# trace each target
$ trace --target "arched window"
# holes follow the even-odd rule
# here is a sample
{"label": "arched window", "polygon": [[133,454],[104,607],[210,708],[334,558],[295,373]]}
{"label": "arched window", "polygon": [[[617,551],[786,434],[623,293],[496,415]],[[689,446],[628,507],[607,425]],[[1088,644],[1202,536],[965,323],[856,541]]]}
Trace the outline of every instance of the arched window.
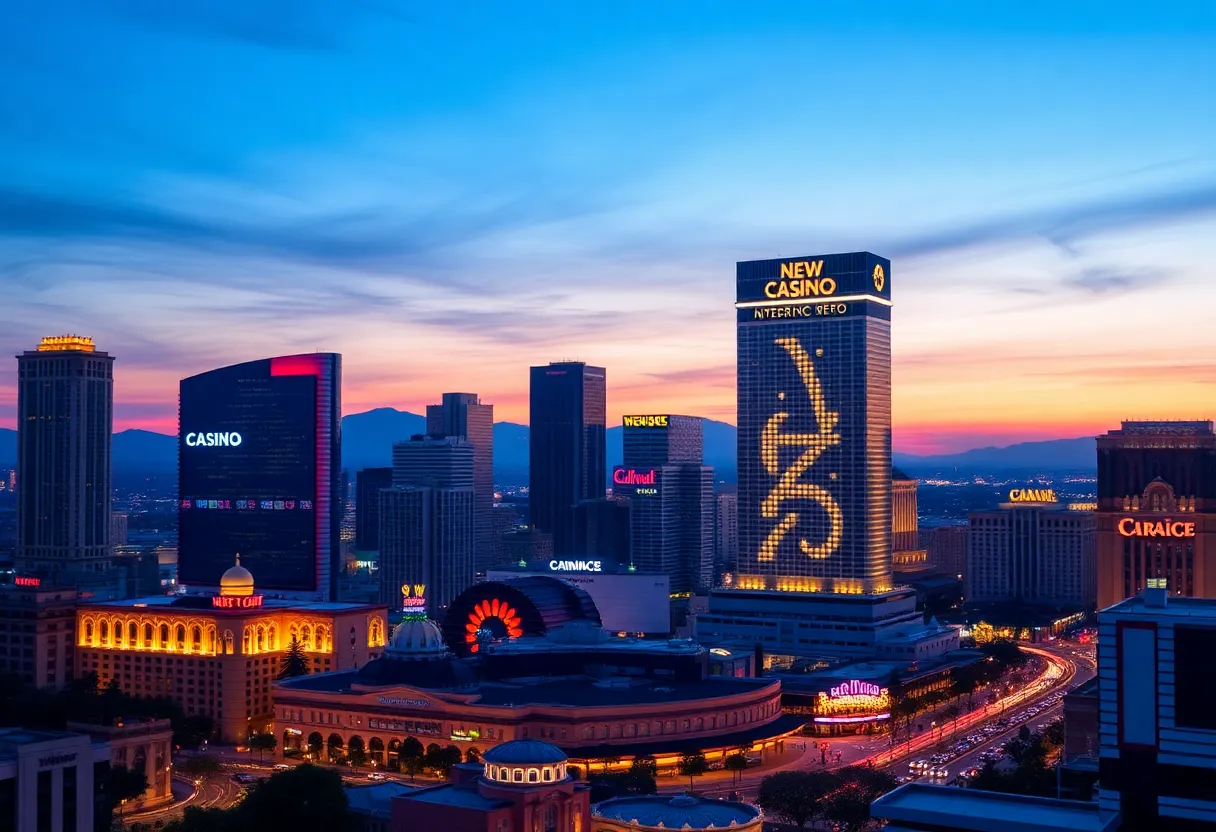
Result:
{"label": "arched window", "polygon": [[512,780],[515,782],[523,782],[523,770],[518,768],[513,770],[513,775]]}
{"label": "arched window", "polygon": [[300,641],[303,649],[312,651],[314,648],[312,640],[312,631],[309,625],[305,624],[301,629]]}
{"label": "arched window", "polygon": [[186,644],[186,630],[184,624],[178,624],[175,629],[175,648],[180,651],[184,651]]}
{"label": "arched window", "polygon": [[558,828],[558,808],[556,804],[550,803],[543,811],[543,832],[557,832]]}
{"label": "arched window", "polygon": [[154,631],[152,623],[144,623],[144,647],[153,647]]}
{"label": "arched window", "polygon": [[136,622],[132,621],[128,625],[128,643],[130,647],[135,647],[138,643],[138,626]]}
{"label": "arched window", "polygon": [[538,782],[539,778],[538,775],[538,771],[535,769],[528,769],[528,782],[533,783]]}
{"label": "arched window", "polygon": [[224,634],[224,649],[226,655],[232,655],[234,650],[234,633],[230,630],[226,630]]}
{"label": "arched window", "polygon": [[85,619],[84,624],[84,644],[91,644],[94,633],[94,623],[92,619]]}
{"label": "arched window", "polygon": [[160,649],[169,649],[170,645],[170,633],[168,623],[162,623],[160,626]]}
{"label": "arched window", "polygon": [[192,644],[192,649],[196,652],[201,652],[202,648],[202,629],[197,625],[192,628],[191,638]]}
{"label": "arched window", "polygon": [[551,768],[547,767],[543,769],[543,779],[546,783],[552,781],[553,777],[553,772]]}
{"label": "arched window", "polygon": [[251,634],[250,629],[247,625],[243,630],[242,653],[248,655],[251,651]]}
{"label": "arched window", "polygon": [[272,624],[267,631],[267,650],[278,650],[277,626]]}
{"label": "arched window", "polygon": [[103,646],[108,645],[109,635],[109,625],[107,621],[103,620],[100,623],[99,631],[100,641]]}
{"label": "arched window", "polygon": [[259,625],[256,629],[256,652],[260,653],[265,650],[265,628]]}

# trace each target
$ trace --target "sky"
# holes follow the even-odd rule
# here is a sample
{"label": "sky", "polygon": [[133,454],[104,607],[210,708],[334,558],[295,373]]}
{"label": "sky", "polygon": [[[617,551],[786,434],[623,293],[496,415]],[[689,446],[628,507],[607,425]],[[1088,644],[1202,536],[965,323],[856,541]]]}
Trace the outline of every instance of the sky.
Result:
{"label": "sky", "polygon": [[[502,420],[527,422],[528,366],[572,358],[608,367],[609,424],[628,412],[682,412],[735,422],[734,262],[865,249],[892,259],[894,449],[911,454],[1101,433],[1125,418],[1213,418],[1216,336],[1216,4],[1209,2],[844,2],[402,2],[379,0],[12,0],[0,36],[0,355],[16,355],[49,334],[84,333],[117,358],[115,426],[175,432],[177,380],[217,366],[279,354],[326,349],[343,353],[345,413],[386,406],[419,412],[446,390],[477,391]],[[15,360],[0,372],[0,426],[15,423]]]}

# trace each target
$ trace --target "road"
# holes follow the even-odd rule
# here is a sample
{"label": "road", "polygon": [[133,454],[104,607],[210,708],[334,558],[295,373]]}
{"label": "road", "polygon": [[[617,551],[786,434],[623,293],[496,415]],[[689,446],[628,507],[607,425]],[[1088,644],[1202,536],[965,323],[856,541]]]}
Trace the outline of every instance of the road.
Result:
{"label": "road", "polygon": [[[1047,660],[1047,668],[1037,680],[999,700],[958,718],[955,726],[948,724],[924,732],[891,748],[889,736],[840,737],[828,739],[832,754],[840,752],[842,760],[824,765],[811,737],[787,741],[786,760],[747,771],[736,783],[730,773],[715,772],[698,779],[694,787],[698,793],[713,796],[726,796],[735,791],[743,799],[754,797],[760,781],[769,774],[790,770],[836,769],[843,766],[872,764],[878,768],[887,768],[897,775],[907,774],[909,761],[948,750],[948,746],[984,725],[1032,706],[1057,691],[1064,691],[1092,677],[1097,673],[1091,651],[1068,644],[1057,644],[1022,648]],[[1020,726],[1012,726],[981,745],[971,749],[959,760],[946,763],[952,774],[972,765],[980,752],[1007,740]],[[678,792],[688,789],[688,778],[662,778],[659,787],[660,792]],[[1063,707],[1058,703],[1053,708],[1042,711],[1030,724],[1045,723]]]}

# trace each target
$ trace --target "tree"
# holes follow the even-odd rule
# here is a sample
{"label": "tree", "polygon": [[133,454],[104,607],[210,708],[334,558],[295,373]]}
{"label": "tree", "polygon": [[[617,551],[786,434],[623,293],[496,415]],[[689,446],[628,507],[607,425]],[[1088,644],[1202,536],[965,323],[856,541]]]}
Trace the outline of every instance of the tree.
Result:
{"label": "tree", "polygon": [[187,806],[181,819],[174,819],[165,824],[162,832],[234,832],[232,812],[221,809],[205,809],[193,806]]}
{"label": "tree", "polygon": [[235,810],[238,822],[235,826],[248,830],[289,829],[306,830],[321,829],[338,830],[347,828],[348,803],[339,772],[312,765],[304,764],[279,773],[253,786],[244,800]]}
{"label": "tree", "polygon": [[733,783],[737,784],[742,773],[747,769],[749,764],[746,755],[741,752],[735,752],[725,757],[724,762],[724,768],[732,772]]}
{"label": "tree", "polygon": [[399,759],[420,758],[425,755],[426,750],[420,741],[416,737],[408,736],[402,742],[398,753]]}
{"label": "tree", "polygon": [[319,758],[320,755],[324,747],[324,743],[319,734],[313,733],[308,740],[308,745],[311,753],[314,758]]}
{"label": "tree", "polygon": [[433,743],[427,746],[424,759],[426,768],[431,770],[437,774],[445,777],[449,775],[452,767],[460,762],[462,756],[460,751],[454,744],[442,749],[438,744]]}
{"label": "tree", "polygon": [[847,783],[825,796],[823,803],[823,813],[825,818],[835,824],[837,828],[849,832],[856,832],[864,828],[870,821],[870,804],[875,797],[859,783]]}
{"label": "tree", "polygon": [[120,766],[111,766],[106,775],[102,788],[106,796],[112,811],[117,807],[120,819],[122,815],[122,805],[125,801],[137,799],[147,791],[149,785],[145,771],[141,769],[132,769]]}
{"label": "tree", "polygon": [[636,772],[631,770],[624,772],[610,772],[591,775],[589,781],[591,788],[591,801],[596,803],[616,797],[655,794],[657,790],[657,785],[654,777],[641,771]]}
{"label": "tree", "polygon": [[251,751],[257,750],[259,754],[259,760],[264,759],[264,753],[267,751],[273,752],[277,747],[277,738],[271,733],[252,734],[249,739],[249,747]]}
{"label": "tree", "polygon": [[828,772],[820,771],[785,771],[767,776],[761,781],[756,802],[761,808],[782,820],[801,828],[820,813],[823,799],[835,782],[835,776]]}
{"label": "tree", "polygon": [[611,767],[621,763],[621,756],[611,755],[612,754],[599,758],[603,766],[603,772],[607,773]]}
{"label": "tree", "polygon": [[680,774],[690,778],[690,792],[693,788],[693,779],[706,773],[709,769],[708,763],[704,754],[699,751],[694,752],[686,752],[681,755],[678,762],[678,769]]}
{"label": "tree", "polygon": [[481,751],[476,747],[472,745],[465,753],[465,758],[466,762],[481,762]]}
{"label": "tree", "polygon": [[309,673],[309,662],[297,637],[293,635],[282,660],[281,666],[277,678],[281,680],[305,675]]}
{"label": "tree", "polygon": [[576,765],[567,765],[567,775],[573,780],[579,780],[582,776],[582,769]]}
{"label": "tree", "polygon": [[352,743],[349,748],[348,757],[350,764],[354,767],[360,767],[367,764],[368,758],[365,748],[360,744]]}
{"label": "tree", "polygon": [[450,745],[443,749],[441,753],[443,762],[442,771],[444,777],[450,776],[451,769],[462,762],[463,755],[458,746]]}
{"label": "tree", "polygon": [[630,773],[648,776],[653,779],[657,776],[657,763],[654,757],[649,755],[639,755],[632,760],[630,767]]}

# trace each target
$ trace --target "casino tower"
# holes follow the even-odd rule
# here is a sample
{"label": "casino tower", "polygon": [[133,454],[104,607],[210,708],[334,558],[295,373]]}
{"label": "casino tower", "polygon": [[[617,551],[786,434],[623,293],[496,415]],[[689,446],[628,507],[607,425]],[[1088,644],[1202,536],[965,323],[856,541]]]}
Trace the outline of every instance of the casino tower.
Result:
{"label": "casino tower", "polygon": [[921,625],[912,590],[892,587],[891,387],[891,262],[867,252],[742,262],[737,264],[739,563],[726,588],[710,593],[709,611],[696,617],[698,639],[759,640],[771,656],[864,656],[880,652],[893,658],[910,649],[924,659],[957,644],[957,633],[949,628]]}

